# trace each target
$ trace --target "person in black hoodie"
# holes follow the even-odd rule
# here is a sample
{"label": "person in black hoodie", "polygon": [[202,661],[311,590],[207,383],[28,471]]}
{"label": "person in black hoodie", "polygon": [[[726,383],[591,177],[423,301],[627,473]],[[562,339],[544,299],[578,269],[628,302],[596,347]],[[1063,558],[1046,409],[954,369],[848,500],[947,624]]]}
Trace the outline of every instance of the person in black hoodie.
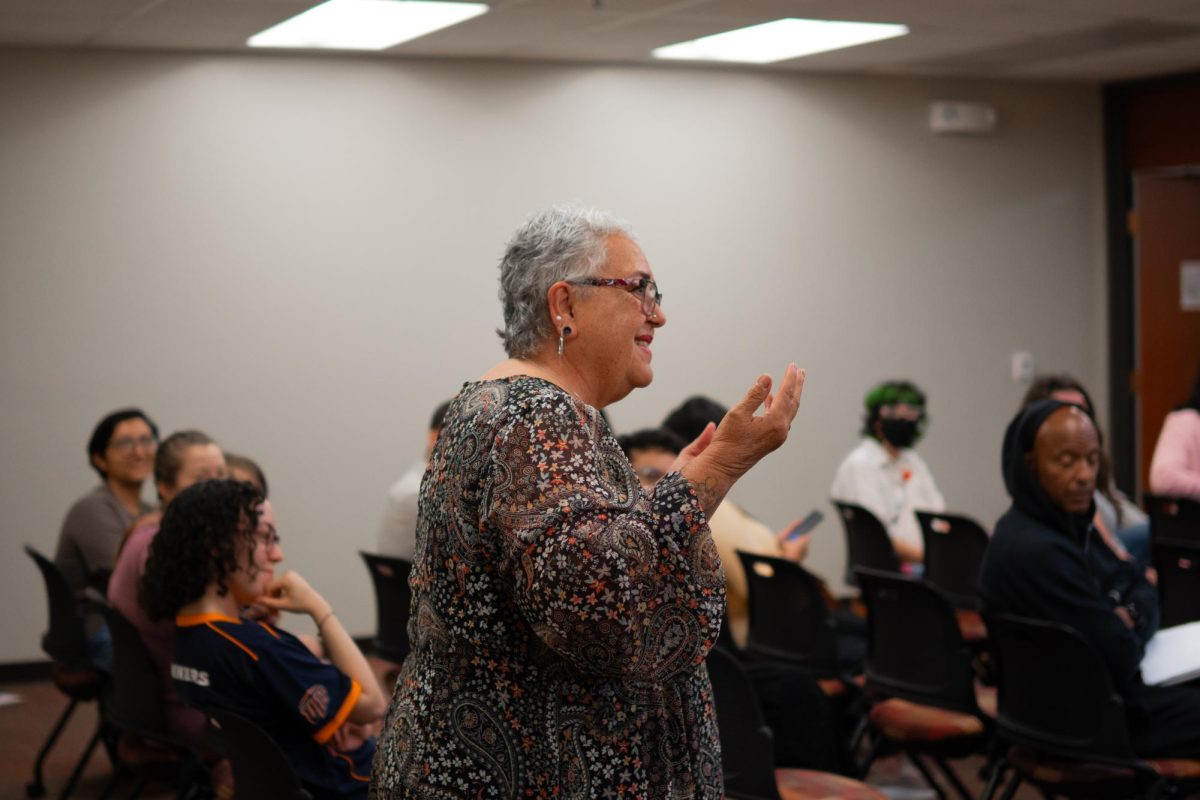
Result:
{"label": "person in black hoodie", "polygon": [[1012,614],[1066,624],[1086,637],[1105,662],[1115,687],[1125,700],[1131,737],[1136,751],[1143,757],[1200,758],[1200,690],[1190,686],[1146,687],[1138,670],[1145,644],[1158,628],[1159,610],[1156,590],[1134,564],[1119,559],[1109,547],[1103,546],[1091,522],[1095,513],[1093,498],[1100,455],[1099,436],[1086,409],[1048,398],[1025,407],[1010,424],[1005,434],[1002,461],[1004,479],[1013,504],[998,522],[981,568],[980,583],[985,612]]}

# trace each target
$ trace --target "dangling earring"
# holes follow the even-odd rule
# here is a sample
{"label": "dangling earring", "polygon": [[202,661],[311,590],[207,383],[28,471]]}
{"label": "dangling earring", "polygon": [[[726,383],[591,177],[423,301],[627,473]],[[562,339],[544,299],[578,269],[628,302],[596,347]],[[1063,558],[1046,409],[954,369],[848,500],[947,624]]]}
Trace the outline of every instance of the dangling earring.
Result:
{"label": "dangling earring", "polygon": [[559,335],[557,353],[560,358],[564,355],[564,336],[569,336],[572,331],[570,327],[566,326],[561,330]]}

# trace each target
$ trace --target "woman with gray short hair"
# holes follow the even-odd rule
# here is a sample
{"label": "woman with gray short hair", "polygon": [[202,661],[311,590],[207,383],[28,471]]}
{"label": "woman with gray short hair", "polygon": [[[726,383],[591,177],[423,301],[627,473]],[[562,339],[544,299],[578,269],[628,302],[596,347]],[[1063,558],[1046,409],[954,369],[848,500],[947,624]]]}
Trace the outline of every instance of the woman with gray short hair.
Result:
{"label": "woman with gray short hair", "polygon": [[599,412],[652,380],[651,343],[666,321],[655,277],[627,225],[597,211],[565,205],[534,215],[516,232],[501,262],[502,338],[508,357],[462,390],[452,403],[422,484],[412,585],[411,653],[404,665],[375,755],[371,792],[374,798],[719,798],[722,794],[721,762],[710,686],[703,662],[719,631],[724,610],[723,575],[706,521],[735,481],[785,439],[800,402],[804,373],[790,364],[775,395],[768,375],[761,376],[717,428],[711,425],[681,453],[669,473],[647,494]]}

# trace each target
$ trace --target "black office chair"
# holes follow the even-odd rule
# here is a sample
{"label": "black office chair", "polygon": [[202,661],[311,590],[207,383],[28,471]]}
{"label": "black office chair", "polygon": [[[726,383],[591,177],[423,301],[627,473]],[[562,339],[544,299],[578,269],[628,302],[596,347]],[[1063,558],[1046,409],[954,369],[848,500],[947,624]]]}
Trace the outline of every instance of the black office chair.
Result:
{"label": "black office chair", "polygon": [[148,778],[175,783],[180,798],[196,796],[208,782],[199,754],[192,750],[170,730],[164,713],[162,677],[136,627],[114,608],[104,607],[102,611],[112,637],[114,658],[111,682],[108,687],[104,712],[107,719],[122,735],[114,773],[101,796],[101,800],[110,796],[123,777],[129,777],[134,781],[128,797],[132,800],[138,796]]}
{"label": "black office chair", "polygon": [[1190,542],[1154,539],[1152,543],[1152,559],[1158,574],[1158,590],[1160,601],[1160,627],[1169,627],[1200,620],[1200,539]]}
{"label": "black office chair", "polygon": [[922,580],[936,588],[946,596],[955,607],[960,630],[965,640],[981,651],[986,642],[986,627],[979,612],[980,604],[978,585],[979,570],[990,538],[984,529],[972,519],[961,515],[916,511],[924,542],[924,569]]}
{"label": "black office chair", "polygon": [[[42,648],[53,661],[52,678],[57,688],[69,698],[68,704],[39,752],[33,768],[33,780],[25,786],[28,797],[41,797],[46,791],[43,772],[45,761],[80,701],[98,701],[101,705],[106,676],[88,660],[83,619],[75,598],[65,579],[54,563],[27,545],[23,548],[41,571],[47,594],[49,614],[48,628],[42,639]],[[105,731],[104,717],[101,713],[95,730],[63,788],[60,797],[65,798],[71,794]]]}
{"label": "black office chair", "polygon": [[712,686],[720,736],[726,797],[736,800],[811,800],[834,797],[862,800],[883,800],[886,796],[863,784],[835,774],[796,769],[775,769],[773,759],[774,750],[772,732],[764,723],[753,685],[735,657],[719,648],[712,648],[706,661]]}
{"label": "black office chair", "polygon": [[979,610],[980,605],[978,582],[979,569],[989,541],[986,531],[974,520],[962,515],[921,511],[916,511],[924,542],[924,571],[922,579],[943,593],[957,609]]}
{"label": "black office chair", "polygon": [[408,582],[412,564],[406,560],[359,551],[371,576],[375,592],[377,619],[376,636],[373,643],[377,654],[388,661],[401,664],[411,650],[407,630],[411,609],[411,590]]}
{"label": "black office chair", "polygon": [[1190,499],[1151,495],[1145,495],[1144,500],[1150,520],[1151,539],[1161,541],[1200,542],[1200,503]]}
{"label": "black office chair", "polygon": [[216,737],[229,757],[233,773],[235,800],[256,800],[260,798],[274,800],[312,800],[311,795],[302,787],[284,753],[269,735],[255,724],[232,712],[210,708],[208,714]]}
{"label": "black office chair", "polygon": [[843,524],[847,544],[846,583],[856,585],[855,568],[862,567],[899,574],[901,566],[885,526],[868,510],[858,505],[836,501],[832,501]]}
{"label": "black office chair", "polygon": [[943,791],[919,756],[929,757],[960,796],[968,800],[972,797],[946,761],[981,752],[992,738],[992,719],[981,709],[972,666],[972,651],[962,637],[953,606],[937,589],[917,580],[883,571],[858,568],[857,577],[867,605],[869,639],[866,667],[866,687],[868,694],[881,698],[867,714],[874,741],[861,770],[865,773],[885,742],[903,751],[942,798]]}
{"label": "black office chair", "polygon": [[748,657],[789,662],[807,668],[815,675],[828,678],[839,677],[835,631],[818,579],[796,563],[783,559],[740,551],[736,551],[746,576],[748,593],[749,630],[745,652]]}
{"label": "black office chair", "polygon": [[997,729],[1000,738],[1012,745],[994,772],[981,800],[991,800],[1009,767],[1015,772],[1002,797],[1010,799],[1023,781],[1035,784],[1048,796],[1094,798],[1158,797],[1171,790],[1193,791],[1200,787],[1200,778],[1180,779],[1176,775],[1200,775],[1200,762],[1181,759],[1139,760],[1133,751],[1128,733],[1123,699],[1115,691],[1104,662],[1082,635],[1065,625],[1007,615],[986,616],[994,648],[999,684]]}

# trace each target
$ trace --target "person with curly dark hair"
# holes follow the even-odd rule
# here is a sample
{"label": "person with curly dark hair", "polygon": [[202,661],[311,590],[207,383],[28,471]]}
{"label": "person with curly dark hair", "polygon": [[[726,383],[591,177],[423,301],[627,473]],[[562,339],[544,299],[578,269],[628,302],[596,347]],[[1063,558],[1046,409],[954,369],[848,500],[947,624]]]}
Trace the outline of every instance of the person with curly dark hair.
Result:
{"label": "person with curly dark hair", "polygon": [[[324,598],[293,570],[275,578],[275,565],[284,558],[272,518],[255,487],[236,480],[213,480],[194,485],[176,496],[164,513],[160,530],[152,545],[141,585],[142,604],[152,619],[175,618],[176,644],[171,673],[180,697],[197,708],[225,708],[258,724],[281,746],[298,778],[315,798],[366,797],[375,739],[351,742],[346,723],[366,724],[378,720],[385,710],[385,698],[366,660]],[[266,623],[239,620],[240,607],[252,604],[310,615],[323,639],[330,664],[319,661],[297,637]]]}
{"label": "person with curly dark hair", "polygon": [[[127,534],[108,585],[108,602],[137,629],[163,679],[162,698],[166,719],[172,731],[197,749],[203,750],[207,746],[206,721],[202,713],[181,703],[174,690],[170,677],[170,666],[174,650],[175,628],[169,618],[152,622],[139,602],[139,585],[151,545],[159,530],[162,512],[156,511],[142,517]],[[226,477],[226,461],[222,450],[208,435],[196,430],[185,430],[172,433],[159,445],[154,461],[155,486],[164,508],[184,489],[201,481]]]}

